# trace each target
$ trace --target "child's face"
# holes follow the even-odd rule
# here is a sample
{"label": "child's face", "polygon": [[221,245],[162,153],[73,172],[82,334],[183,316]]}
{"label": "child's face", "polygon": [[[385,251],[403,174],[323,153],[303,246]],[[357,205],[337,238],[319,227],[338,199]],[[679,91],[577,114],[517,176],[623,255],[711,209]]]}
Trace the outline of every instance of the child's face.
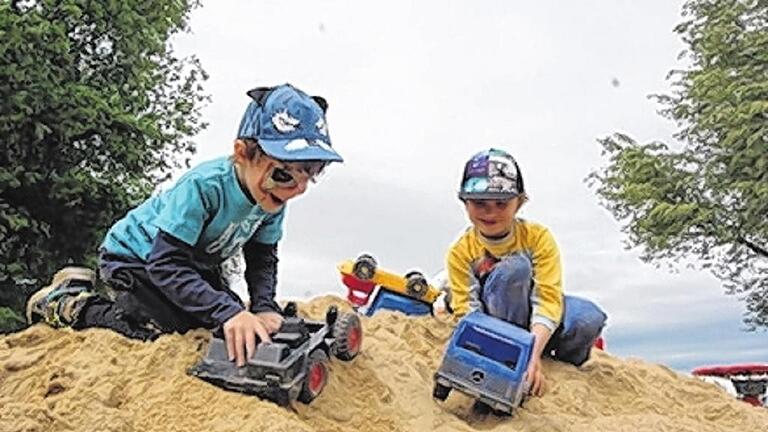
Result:
{"label": "child's face", "polygon": [[235,151],[235,161],[239,179],[259,205],[266,211],[272,213],[278,212],[287,201],[302,194],[306,191],[309,182],[313,180],[313,176],[307,173],[297,164],[281,162],[263,154],[250,160],[243,152],[239,152],[236,144]]}
{"label": "child's face", "polygon": [[509,200],[484,200],[466,199],[465,204],[469,218],[472,223],[483,235],[491,237],[504,235],[511,230],[516,213],[520,206],[520,196]]}

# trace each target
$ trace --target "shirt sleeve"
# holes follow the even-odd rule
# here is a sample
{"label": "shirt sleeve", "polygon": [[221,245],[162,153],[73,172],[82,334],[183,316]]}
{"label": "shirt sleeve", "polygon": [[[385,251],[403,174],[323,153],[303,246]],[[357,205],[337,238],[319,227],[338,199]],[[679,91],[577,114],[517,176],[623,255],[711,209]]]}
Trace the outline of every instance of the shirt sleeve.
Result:
{"label": "shirt sleeve", "polygon": [[479,300],[479,281],[475,278],[471,268],[471,261],[468,254],[463,251],[460,242],[453,245],[447,254],[446,263],[446,267],[448,274],[448,281],[451,294],[450,301],[451,308],[456,316],[461,317],[474,310],[481,309],[481,304]]}
{"label": "shirt sleeve", "polygon": [[150,281],[174,304],[200,321],[212,327],[221,325],[233,316],[243,310],[244,306],[226,291],[216,289],[208,283],[194,267],[193,250],[191,246],[167,233],[160,231],[154,241],[147,265],[147,271]]}
{"label": "shirt sleeve", "polygon": [[554,331],[562,320],[563,308],[562,271],[559,249],[550,231],[546,229],[536,239],[532,249],[533,272],[534,284],[532,296],[532,311],[531,324],[540,323]]}
{"label": "shirt sleeve", "polygon": [[209,210],[217,204],[212,201],[216,194],[207,195],[203,191],[211,188],[204,188],[198,179],[190,178],[180,182],[170,189],[164,192],[161,201],[163,207],[154,223],[160,230],[189,245],[193,246],[197,243],[206,223],[210,217]]}
{"label": "shirt sleeve", "polygon": [[254,313],[269,311],[281,313],[281,309],[275,300],[276,293],[277,273],[277,245],[260,243],[255,239],[251,239],[244,245],[243,250],[246,264],[245,277],[251,301],[250,311]]}

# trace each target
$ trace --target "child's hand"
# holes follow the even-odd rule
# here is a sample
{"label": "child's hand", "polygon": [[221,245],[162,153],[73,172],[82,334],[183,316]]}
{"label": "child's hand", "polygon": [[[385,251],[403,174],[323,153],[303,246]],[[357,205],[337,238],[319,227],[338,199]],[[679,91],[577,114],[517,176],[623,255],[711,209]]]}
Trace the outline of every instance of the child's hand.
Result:
{"label": "child's hand", "polygon": [[244,310],[235,315],[223,324],[223,328],[228,354],[230,361],[235,360],[238,367],[243,366],[247,359],[251,358],[255,352],[257,344],[256,339],[257,335],[261,342],[270,342],[269,333],[263,319],[252,313]]}
{"label": "child's hand", "polygon": [[529,394],[536,396],[542,396],[544,392],[544,377],[541,366],[541,360],[537,357],[533,357],[530,361],[526,375],[527,387],[529,390]]}
{"label": "child's hand", "polygon": [[268,332],[268,333],[272,334],[278,331],[282,324],[283,320],[283,316],[276,312],[270,312],[259,312],[254,314],[261,320]]}

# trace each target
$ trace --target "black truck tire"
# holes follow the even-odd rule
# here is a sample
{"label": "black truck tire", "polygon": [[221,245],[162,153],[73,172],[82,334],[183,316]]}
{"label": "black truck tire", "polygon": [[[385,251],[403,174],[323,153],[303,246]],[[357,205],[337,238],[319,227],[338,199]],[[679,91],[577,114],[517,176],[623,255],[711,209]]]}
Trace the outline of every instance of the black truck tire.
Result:
{"label": "black truck tire", "polygon": [[310,353],[307,366],[307,374],[305,378],[300,392],[297,398],[298,401],[307,404],[313,401],[323,390],[328,380],[329,373],[327,365],[328,357],[326,353],[321,349],[316,349]]}
{"label": "black truck tire", "polygon": [[449,395],[451,391],[451,388],[443,385],[436,382],[433,389],[433,397],[438,400],[442,401],[446,400]]}
{"label": "black truck tire", "polygon": [[428,282],[422,273],[417,271],[413,271],[405,274],[406,282],[406,290],[409,295],[417,299],[420,299],[426,294],[428,286]]}
{"label": "black truck tire", "polygon": [[334,355],[339,359],[345,361],[350,361],[356,357],[361,349],[363,334],[359,317],[353,313],[344,313],[339,316],[334,325],[333,333],[335,340],[333,347]]}
{"label": "black truck tire", "polygon": [[358,279],[363,280],[368,280],[372,279],[376,271],[377,263],[374,257],[370,255],[366,254],[361,254],[355,261],[353,267],[353,273]]}

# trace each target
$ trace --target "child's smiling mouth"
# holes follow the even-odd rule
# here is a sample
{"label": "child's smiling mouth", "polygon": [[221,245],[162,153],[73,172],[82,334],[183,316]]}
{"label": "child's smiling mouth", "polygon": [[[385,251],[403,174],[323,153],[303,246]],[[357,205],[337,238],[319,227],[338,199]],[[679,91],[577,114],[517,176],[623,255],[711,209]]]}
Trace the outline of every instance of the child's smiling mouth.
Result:
{"label": "child's smiling mouth", "polygon": [[272,193],[269,194],[269,195],[272,200],[276,205],[281,206],[284,204],[284,201]]}

